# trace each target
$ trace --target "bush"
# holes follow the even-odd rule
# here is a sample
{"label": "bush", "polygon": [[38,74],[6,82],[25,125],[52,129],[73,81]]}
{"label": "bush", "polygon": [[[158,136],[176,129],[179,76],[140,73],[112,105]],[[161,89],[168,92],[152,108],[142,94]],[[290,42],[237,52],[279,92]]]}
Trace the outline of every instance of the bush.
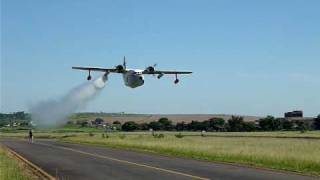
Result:
{"label": "bush", "polygon": [[261,130],[268,131],[272,131],[281,130],[281,124],[280,119],[277,119],[272,116],[268,116],[265,118],[263,118],[259,120],[259,125],[261,129]]}
{"label": "bush", "polygon": [[122,126],[122,130],[127,131],[134,131],[139,129],[139,125],[136,123],[132,121],[131,121],[124,123]]}
{"label": "bush", "polygon": [[89,134],[90,137],[93,137],[94,135],[91,131]]}
{"label": "bush", "polygon": [[175,137],[178,138],[183,138],[185,136],[180,133],[178,134],[176,134]]}
{"label": "bush", "polygon": [[203,122],[193,121],[187,125],[189,131],[190,130],[198,131],[201,130],[207,130],[207,122]]}
{"label": "bush", "polygon": [[121,122],[119,121],[114,121],[113,124],[116,125],[121,125]]}
{"label": "bush", "polygon": [[320,130],[320,113],[317,117],[317,118],[314,119],[314,124],[313,122],[314,127],[316,130]]}
{"label": "bush", "polygon": [[291,121],[286,120],[282,121],[282,128],[285,130],[292,130],[294,126],[294,123]]}
{"label": "bush", "polygon": [[295,128],[301,132],[301,133],[305,133],[306,129],[307,131],[307,126],[305,122],[303,121],[296,121],[297,128]]}
{"label": "bush", "polygon": [[171,121],[167,118],[161,118],[157,121],[161,124],[161,130],[163,130],[170,131],[174,129],[174,126],[172,125],[172,121]]}
{"label": "bush", "polygon": [[176,130],[178,131],[182,131],[187,130],[187,124],[184,122],[180,122],[176,124]]}
{"label": "bush", "polygon": [[254,122],[245,122],[244,121],[243,126],[244,131],[249,132],[257,131],[256,130],[256,126]]}
{"label": "bush", "polygon": [[145,130],[146,131],[150,129],[149,126],[149,124],[147,123],[142,123],[141,125],[140,123],[140,128],[139,129],[141,130]]}
{"label": "bush", "polygon": [[154,136],[153,134],[154,138],[159,138],[157,139],[164,138],[164,134],[154,134]]}
{"label": "bush", "polygon": [[229,131],[234,132],[239,132],[244,131],[244,127],[243,129],[244,124],[243,117],[237,116],[232,116],[231,119],[228,120],[228,125]]}
{"label": "bush", "polygon": [[163,129],[163,125],[159,122],[154,121],[149,123],[149,128],[151,128],[156,131],[159,130]]}
{"label": "bush", "polygon": [[209,130],[219,131],[223,131],[225,127],[225,120],[222,118],[212,118],[208,120],[209,126]]}

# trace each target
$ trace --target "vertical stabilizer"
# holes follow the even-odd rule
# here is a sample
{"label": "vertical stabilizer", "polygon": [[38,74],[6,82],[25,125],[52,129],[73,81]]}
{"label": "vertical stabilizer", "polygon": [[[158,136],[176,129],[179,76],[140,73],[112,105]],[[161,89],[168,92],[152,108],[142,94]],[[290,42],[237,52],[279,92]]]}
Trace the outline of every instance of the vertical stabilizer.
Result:
{"label": "vertical stabilizer", "polygon": [[126,57],[124,55],[123,66],[125,70],[126,68]]}

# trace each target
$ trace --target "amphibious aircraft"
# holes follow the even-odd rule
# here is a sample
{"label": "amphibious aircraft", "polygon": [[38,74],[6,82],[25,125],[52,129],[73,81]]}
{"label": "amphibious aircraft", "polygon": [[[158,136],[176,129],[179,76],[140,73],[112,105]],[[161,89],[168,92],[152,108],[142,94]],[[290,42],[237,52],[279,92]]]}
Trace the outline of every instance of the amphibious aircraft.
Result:
{"label": "amphibious aircraft", "polygon": [[96,71],[105,72],[104,76],[107,78],[109,73],[118,73],[123,75],[123,79],[126,86],[133,88],[136,88],[140,86],[144,85],[144,75],[157,75],[158,80],[167,74],[176,76],[175,77],[174,83],[177,84],[179,83],[178,75],[185,74],[183,75],[192,74],[192,72],[184,71],[164,71],[156,70],[156,68],[157,64],[148,67],[143,70],[139,69],[128,69],[126,65],[126,61],[125,57],[124,57],[122,65],[118,65],[114,68],[110,68],[88,67],[72,67],[72,69],[74,69],[88,71],[88,75],[87,79],[88,81],[92,79],[91,73],[92,71]]}

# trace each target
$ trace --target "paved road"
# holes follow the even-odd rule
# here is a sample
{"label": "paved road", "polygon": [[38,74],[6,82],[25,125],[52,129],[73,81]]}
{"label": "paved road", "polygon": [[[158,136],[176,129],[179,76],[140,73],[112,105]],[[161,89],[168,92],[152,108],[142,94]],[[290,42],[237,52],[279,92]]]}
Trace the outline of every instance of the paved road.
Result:
{"label": "paved road", "polygon": [[154,180],[173,179],[190,179],[239,180],[268,180],[307,180],[316,178],[297,175],[252,168],[230,165],[191,160],[161,156],[122,150],[118,150],[106,148],[71,144],[60,143],[53,141],[39,140],[32,144],[24,140],[2,139],[0,142],[21,155],[53,176],[63,179],[74,180],[99,180],[114,179],[118,180],[150,179]]}

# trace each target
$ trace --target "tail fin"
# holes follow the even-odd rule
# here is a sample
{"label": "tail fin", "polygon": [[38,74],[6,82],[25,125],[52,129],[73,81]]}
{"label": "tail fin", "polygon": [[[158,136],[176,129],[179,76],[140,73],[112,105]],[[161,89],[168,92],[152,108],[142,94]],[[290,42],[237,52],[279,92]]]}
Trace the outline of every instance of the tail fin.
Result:
{"label": "tail fin", "polygon": [[126,57],[124,55],[123,66],[125,70],[126,68]]}

